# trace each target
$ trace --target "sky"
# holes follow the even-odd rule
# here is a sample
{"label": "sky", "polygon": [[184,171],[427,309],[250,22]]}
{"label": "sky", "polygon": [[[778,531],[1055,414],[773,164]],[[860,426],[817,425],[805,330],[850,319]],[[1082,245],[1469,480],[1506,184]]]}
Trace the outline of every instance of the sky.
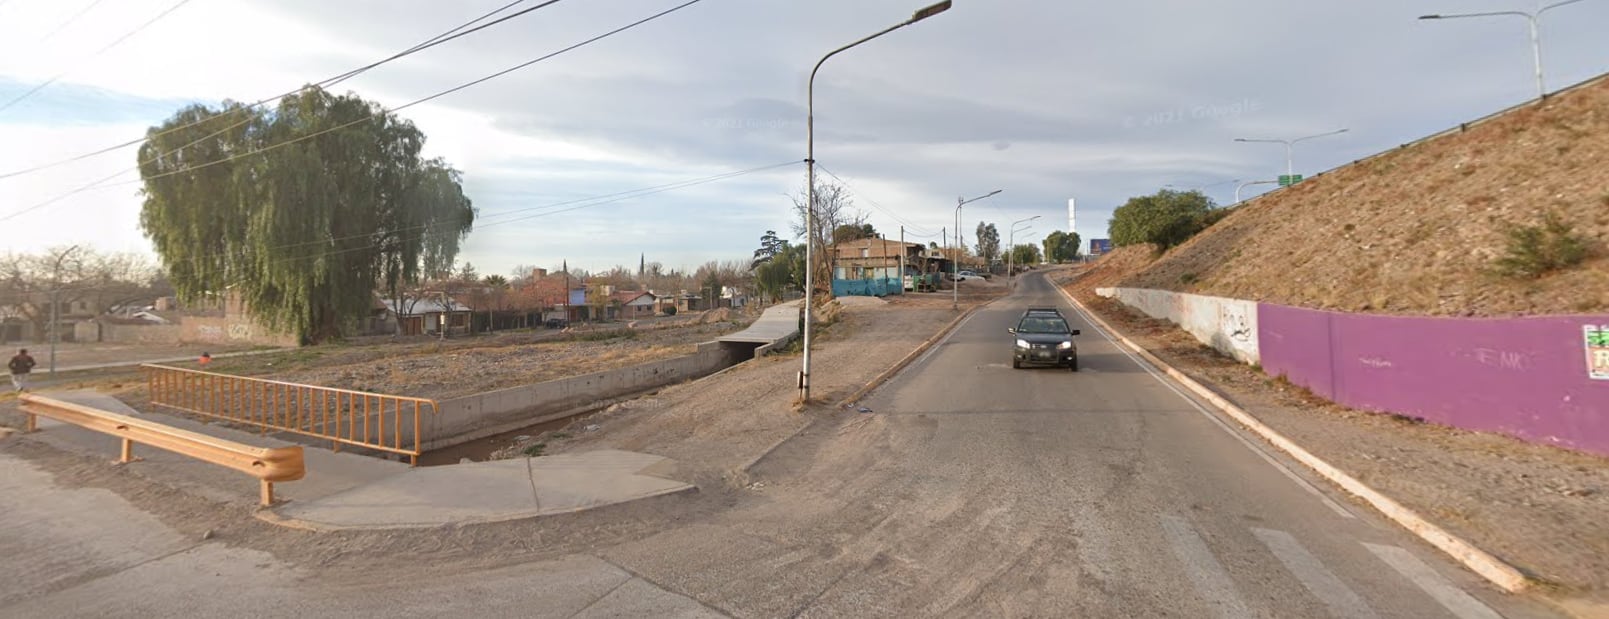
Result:
{"label": "sky", "polygon": [[[885,237],[927,242],[953,236],[956,200],[1003,191],[963,207],[961,227],[969,244],[979,222],[995,223],[1005,241],[1013,222],[1036,216],[1016,237],[1033,241],[1068,227],[1068,199],[1077,199],[1077,233],[1103,239],[1112,210],[1129,198],[1166,187],[1201,188],[1221,204],[1231,204],[1239,182],[1273,179],[1286,169],[1284,146],[1236,142],[1235,138],[1294,138],[1346,128],[1346,133],[1297,143],[1294,169],[1310,176],[1535,97],[1533,62],[1525,21],[1517,16],[1420,21],[1420,14],[1536,9],[1530,0],[1362,0],[1326,3],[1261,0],[1092,2],[1069,0],[956,0],[951,10],[832,57],[815,78],[815,155],[821,179],[846,184],[857,207]],[[903,21],[929,0],[703,0],[677,13],[399,113],[429,136],[424,152],[457,166],[481,217],[459,256],[483,273],[508,273],[517,265],[568,265],[596,271],[645,259],[676,268],[749,257],[767,230],[789,233],[793,195],[804,189],[807,85],[812,66],[829,51]],[[48,86],[0,112],[0,174],[52,163],[133,140],[188,104],[262,100],[379,60],[508,3],[504,0],[190,0],[136,32],[179,0],[0,0],[0,105],[52,79]],[[391,108],[545,55],[680,4],[685,0],[567,0],[375,69],[337,86]],[[137,223],[141,203],[134,146],[0,181],[0,230],[6,251],[35,252],[63,245],[152,253]],[[1609,0],[1587,0],[1549,10],[1541,19],[1547,86],[1551,91],[1609,71]],[[1245,198],[1273,187],[1253,184]]]}

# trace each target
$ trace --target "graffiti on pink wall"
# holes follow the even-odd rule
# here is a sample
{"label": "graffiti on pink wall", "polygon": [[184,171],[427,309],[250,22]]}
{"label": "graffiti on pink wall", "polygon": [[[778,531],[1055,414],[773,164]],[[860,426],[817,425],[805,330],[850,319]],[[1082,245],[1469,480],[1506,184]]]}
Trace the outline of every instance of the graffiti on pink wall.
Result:
{"label": "graffiti on pink wall", "polygon": [[1269,375],[1282,376],[1329,399],[1358,409],[1392,412],[1465,429],[1499,432],[1529,440],[1609,455],[1609,317],[1541,317],[1502,319],[1437,318],[1350,314],[1259,304],[1257,324],[1261,363]]}

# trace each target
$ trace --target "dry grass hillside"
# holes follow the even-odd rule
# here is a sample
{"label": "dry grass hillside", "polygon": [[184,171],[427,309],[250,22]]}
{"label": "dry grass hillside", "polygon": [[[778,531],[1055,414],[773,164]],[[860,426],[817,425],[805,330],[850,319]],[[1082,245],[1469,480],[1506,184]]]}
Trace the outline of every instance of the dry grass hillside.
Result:
{"label": "dry grass hillside", "polygon": [[[1202,234],[1114,285],[1165,289],[1323,309],[1402,314],[1486,316],[1583,313],[1609,311],[1609,78],[1459,132],[1345,167],[1247,204]],[[1580,265],[1535,280],[1492,275],[1492,261],[1506,251],[1508,230],[1539,223],[1548,211],[1559,213],[1590,246],[1591,256]]]}

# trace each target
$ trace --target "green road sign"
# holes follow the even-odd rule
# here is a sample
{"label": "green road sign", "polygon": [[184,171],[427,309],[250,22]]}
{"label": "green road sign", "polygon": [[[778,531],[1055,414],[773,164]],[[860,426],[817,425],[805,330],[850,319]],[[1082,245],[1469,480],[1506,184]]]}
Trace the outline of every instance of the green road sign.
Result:
{"label": "green road sign", "polygon": [[1301,182],[1304,177],[1299,174],[1295,175],[1280,175],[1278,180],[1280,187],[1286,187]]}

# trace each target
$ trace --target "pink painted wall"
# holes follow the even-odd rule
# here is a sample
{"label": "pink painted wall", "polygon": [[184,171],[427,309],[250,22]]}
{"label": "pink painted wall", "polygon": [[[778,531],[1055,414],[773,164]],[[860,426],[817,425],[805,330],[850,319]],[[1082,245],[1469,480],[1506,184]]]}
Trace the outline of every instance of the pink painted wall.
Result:
{"label": "pink painted wall", "polygon": [[1268,375],[1282,376],[1329,399],[1359,409],[1392,412],[1465,429],[1500,432],[1531,441],[1609,455],[1609,381],[1590,378],[1585,326],[1609,325],[1609,315],[1489,319],[1410,317],[1335,313],[1259,303],[1258,331],[1261,362]]}

